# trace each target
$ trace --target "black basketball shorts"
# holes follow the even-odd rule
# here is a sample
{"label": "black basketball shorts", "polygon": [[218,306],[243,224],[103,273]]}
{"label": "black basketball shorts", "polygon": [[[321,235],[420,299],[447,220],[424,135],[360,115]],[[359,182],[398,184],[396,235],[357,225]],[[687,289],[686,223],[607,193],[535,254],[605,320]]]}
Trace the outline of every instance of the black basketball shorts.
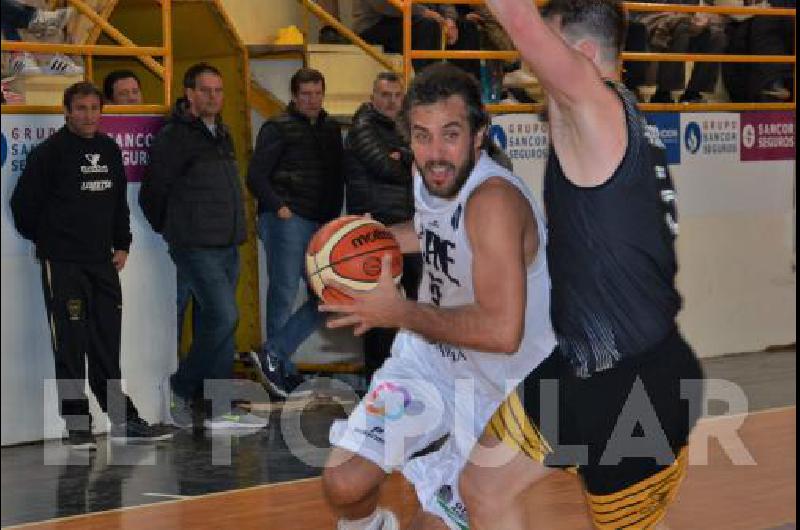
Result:
{"label": "black basketball shorts", "polygon": [[703,372],[695,354],[676,330],[653,350],[586,378],[577,377],[568,362],[557,350],[522,382],[497,411],[486,430],[544,465],[575,470],[583,480],[594,524],[599,529],[637,529],[652,528],[664,517],[667,505],[674,499],[686,471],[688,435],[701,409]]}

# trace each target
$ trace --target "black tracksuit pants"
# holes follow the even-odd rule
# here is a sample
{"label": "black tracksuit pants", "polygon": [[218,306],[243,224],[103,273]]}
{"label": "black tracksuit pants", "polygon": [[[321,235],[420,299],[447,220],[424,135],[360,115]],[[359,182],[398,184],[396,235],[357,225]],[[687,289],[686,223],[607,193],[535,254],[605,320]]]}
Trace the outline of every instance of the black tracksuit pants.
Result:
{"label": "black tracksuit pants", "polygon": [[94,263],[76,263],[41,259],[42,281],[55,361],[59,410],[69,430],[87,430],[91,427],[88,401],[84,392],[87,360],[89,385],[103,411],[107,413],[112,423],[117,424],[138,417],[138,412],[129,397],[121,391],[120,352],[122,299],[119,276],[109,258],[108,262]]}

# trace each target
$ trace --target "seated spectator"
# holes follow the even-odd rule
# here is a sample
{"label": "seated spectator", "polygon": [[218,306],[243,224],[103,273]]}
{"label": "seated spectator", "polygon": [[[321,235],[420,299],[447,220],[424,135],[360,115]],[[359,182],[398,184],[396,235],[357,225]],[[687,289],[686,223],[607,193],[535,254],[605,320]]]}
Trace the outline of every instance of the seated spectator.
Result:
{"label": "seated spectator", "polygon": [[[647,71],[651,63],[643,61],[625,61],[623,64],[623,72],[622,79],[626,87],[634,93],[641,103],[643,99],[639,88],[646,83]],[[627,35],[626,36],[625,51],[630,52],[644,52],[648,51],[648,43],[647,26],[641,22],[638,18],[632,16],[629,22]]]}
{"label": "seated spectator", "polygon": [[135,73],[129,70],[116,70],[109,73],[105,78],[103,84],[104,97],[107,103],[119,105],[138,105],[143,103],[140,82]]}
{"label": "seated spectator", "polygon": [[[642,14],[640,21],[647,27],[649,46],[652,51],[671,53],[695,53],[718,54],[726,53],[727,41],[725,30],[726,18],[718,15],[703,13],[690,13],[658,12]],[[688,85],[685,84],[685,64],[681,62],[658,62],[657,90],[650,101],[654,103],[673,103],[672,91],[684,89],[679,102],[703,102],[702,92],[713,92],[719,75],[719,63],[695,62]],[[664,3],[696,4],[698,0],[669,0]]]}
{"label": "seated spectator", "polygon": [[1,0],[0,5],[2,20],[2,36],[4,40],[19,41],[23,40],[18,29],[26,29],[39,38],[49,35],[56,34],[63,31],[74,12],[74,8],[70,7],[50,11],[39,9],[16,0]]}
{"label": "seated spectator", "polygon": [[[0,5],[2,17],[2,35],[3,39],[14,41],[24,40],[19,30],[27,30],[36,40],[61,34],[74,13],[74,8],[70,7],[54,10],[47,10],[39,9],[16,0],[2,0]],[[71,58],[61,54],[57,54],[41,59],[41,66],[34,55],[28,52],[13,52],[9,58],[7,71],[8,75],[55,74],[74,75],[83,74],[83,68],[75,63]],[[10,99],[11,91],[4,86],[4,99]],[[11,80],[5,79],[6,84]]]}
{"label": "seated spectator", "polygon": [[[793,99],[793,69],[790,63],[726,63],[723,67],[723,78],[732,102],[785,102]],[[795,53],[793,40],[794,30],[792,18],[776,16],[750,16],[734,17],[729,27],[729,54],[777,55],[791,55]],[[765,7],[795,7],[794,0],[771,0]]]}
{"label": "seated spectator", "polygon": [[[414,50],[439,50],[442,46],[442,32],[446,34],[446,47],[450,50],[477,50],[480,46],[478,30],[474,22],[459,16],[453,5],[444,5],[432,7],[421,4],[414,4],[412,8],[412,41]],[[382,45],[386,53],[402,53],[402,14],[387,0],[354,0],[353,7],[354,29],[367,43]],[[453,63],[480,79],[480,62],[476,60],[458,60]],[[435,61],[426,59],[418,59],[413,62],[416,72]]]}

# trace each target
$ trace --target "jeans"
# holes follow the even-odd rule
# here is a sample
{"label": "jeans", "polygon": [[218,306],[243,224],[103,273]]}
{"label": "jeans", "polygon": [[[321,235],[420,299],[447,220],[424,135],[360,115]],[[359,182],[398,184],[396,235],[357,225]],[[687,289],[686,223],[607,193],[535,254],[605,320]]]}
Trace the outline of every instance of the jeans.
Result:
{"label": "jeans", "polygon": [[34,7],[23,4],[16,0],[2,0],[1,6],[2,8],[2,35],[6,40],[17,41],[22,40],[20,35],[18,29],[23,28],[27,28],[31,21],[35,15],[36,11]]}
{"label": "jeans", "polygon": [[169,252],[180,276],[184,279],[194,301],[194,326],[191,346],[187,356],[179,362],[178,370],[170,378],[172,391],[185,399],[193,399],[202,393],[204,380],[219,379],[226,380],[232,378],[235,347],[235,333],[238,322],[238,311],[236,297],[236,290],[239,274],[239,256],[237,247],[232,247],[185,249],[171,248]]}
{"label": "jeans", "polygon": [[268,282],[266,309],[266,335],[265,350],[274,353],[281,362],[285,375],[296,374],[296,368],[290,358],[297,349],[322,323],[322,317],[317,308],[319,302],[313,294],[309,292],[309,298],[298,310],[292,313],[301,279],[307,284],[305,273],[305,251],[310,240],[321,225],[317,222],[305,219],[295,214],[290,219],[282,220],[273,212],[265,212],[258,217],[258,233],[266,251]]}
{"label": "jeans", "polygon": [[176,274],[176,292],[177,314],[177,341],[179,351],[180,348],[184,326],[185,315],[192,297],[191,294],[190,286],[183,272],[178,270]]}

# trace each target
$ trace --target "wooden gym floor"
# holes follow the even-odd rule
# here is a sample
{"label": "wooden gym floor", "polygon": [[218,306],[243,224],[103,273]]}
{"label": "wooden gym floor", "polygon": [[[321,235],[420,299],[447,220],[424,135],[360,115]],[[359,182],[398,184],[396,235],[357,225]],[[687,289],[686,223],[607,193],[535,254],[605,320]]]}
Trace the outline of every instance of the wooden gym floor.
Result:
{"label": "wooden gym floor", "polygon": [[[691,459],[695,463],[707,452],[707,465],[692,464],[676,503],[670,511],[667,522],[671,529],[737,530],[794,529],[796,520],[796,407],[792,406],[767,408],[744,416],[724,416],[703,420],[693,434]],[[309,468],[297,472],[310,478],[198,495],[162,495],[175,499],[139,506],[108,510],[10,527],[41,530],[104,529],[276,529],[310,530],[335,528],[334,517],[323,500],[317,470]],[[527,495],[530,528],[552,530],[590,529],[579,481],[567,473],[554,473],[532,488]],[[413,489],[399,476],[393,475],[383,489],[383,503],[395,510],[404,523],[418,510]],[[4,447],[3,472],[3,526],[7,527],[12,498],[5,492],[11,483],[6,476],[9,469]],[[762,364],[758,373],[749,366],[750,377],[761,377],[771,366]],[[23,503],[35,493],[22,491],[16,499]],[[791,396],[794,403],[794,362],[792,358],[790,378],[792,383]],[[743,443],[738,445],[730,433],[737,433]],[[247,472],[247,466],[239,466],[237,476]],[[117,481],[135,480],[122,475]],[[83,511],[91,511],[91,507],[82,505]],[[255,447],[268,451],[268,446]]]}

